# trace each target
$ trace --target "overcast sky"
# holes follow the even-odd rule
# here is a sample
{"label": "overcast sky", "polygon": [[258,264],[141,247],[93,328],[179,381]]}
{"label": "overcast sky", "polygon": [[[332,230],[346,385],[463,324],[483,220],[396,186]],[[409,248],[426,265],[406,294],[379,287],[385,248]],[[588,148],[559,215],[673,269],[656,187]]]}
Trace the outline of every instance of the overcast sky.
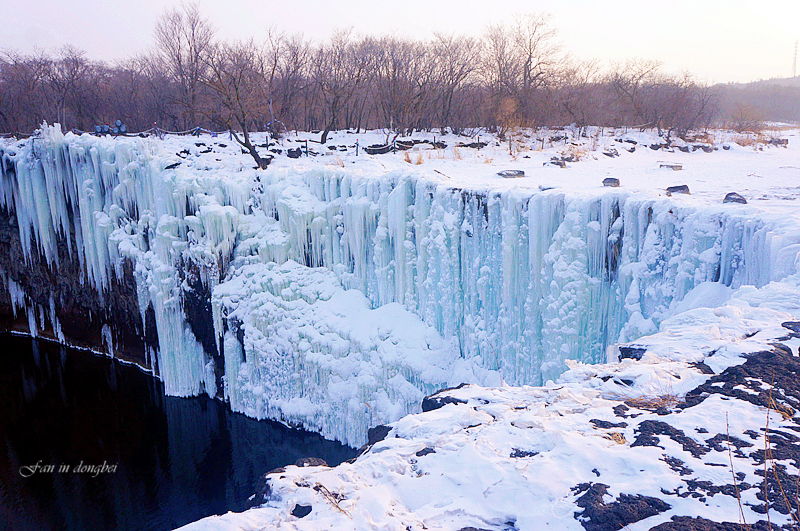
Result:
{"label": "overcast sky", "polygon": [[[665,71],[690,71],[701,80],[711,82],[745,81],[791,76],[795,42],[800,36],[800,0],[745,1],[741,0],[673,0],[669,2],[632,0],[597,1],[593,0],[400,0],[390,3],[377,0],[308,0],[295,2],[256,0],[199,0],[201,12],[214,23],[221,38],[263,38],[270,24],[289,33],[299,32],[321,41],[334,29],[352,27],[356,33],[377,35],[390,33],[420,39],[428,38],[433,31],[479,35],[487,24],[510,20],[516,12],[549,12],[565,50],[582,59],[598,59],[608,64],[634,58],[663,60]],[[107,60],[124,59],[152,47],[154,25],[165,7],[180,5],[178,1],[60,0],[39,2],[15,2],[4,9],[0,33],[0,49],[14,49],[28,54],[36,47],[49,51],[68,43],[87,51],[90,58]]]}

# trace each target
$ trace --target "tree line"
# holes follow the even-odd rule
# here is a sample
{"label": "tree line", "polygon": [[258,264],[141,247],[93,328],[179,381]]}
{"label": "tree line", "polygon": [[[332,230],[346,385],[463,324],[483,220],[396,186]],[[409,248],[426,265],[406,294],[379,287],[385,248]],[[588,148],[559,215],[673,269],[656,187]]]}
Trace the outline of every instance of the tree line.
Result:
{"label": "tree line", "polygon": [[[163,13],[155,29],[155,47],[140,56],[113,64],[93,61],[80,49],[67,45],[53,54],[42,52],[26,55],[11,51],[0,53],[0,132],[29,133],[44,121],[61,123],[64,128],[93,131],[95,125],[122,120],[131,132],[148,129],[154,125],[167,130],[184,130],[196,127],[238,130],[243,145],[249,144],[248,132],[265,129],[277,133],[286,130],[319,131],[322,143],[333,129],[388,128],[405,135],[416,130],[447,130],[459,133],[484,128],[503,134],[511,128],[568,125],[655,128],[666,135],[684,136],[690,131],[735,118],[760,120],[758,98],[742,97],[743,91],[700,83],[688,74],[666,74],[657,61],[632,60],[603,69],[598,61],[580,61],[563,52],[547,15],[523,14],[511,22],[487,27],[480,37],[438,34],[424,41],[392,36],[358,36],[347,30],[336,32],[322,42],[271,30],[264,42],[218,40],[212,25],[193,4]],[[800,116],[772,117],[797,120]]]}

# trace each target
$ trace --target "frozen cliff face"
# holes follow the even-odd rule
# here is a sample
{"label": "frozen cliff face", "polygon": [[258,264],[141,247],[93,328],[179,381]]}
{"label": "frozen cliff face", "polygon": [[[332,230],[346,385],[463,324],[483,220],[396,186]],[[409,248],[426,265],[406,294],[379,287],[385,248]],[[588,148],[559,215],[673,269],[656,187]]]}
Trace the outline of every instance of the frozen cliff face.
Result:
{"label": "frozen cliff face", "polygon": [[[205,137],[202,152],[195,139],[113,139],[61,134],[57,128],[45,128],[40,138],[2,146],[1,206],[16,217],[26,261],[37,255],[55,271],[61,267],[57,245],[65,241],[79,261],[86,287],[107,297],[125,262],[131,263],[142,321],[152,320],[157,346],[147,353],[170,395],[223,395],[238,412],[304,425],[355,446],[364,442],[367,427],[394,420],[417,408],[421,397],[440,387],[465,381],[484,384],[540,384],[561,374],[568,358],[592,363],[606,361],[606,347],[652,333],[694,287],[711,282],[726,286],[762,285],[796,271],[797,237],[773,216],[749,206],[708,205],[623,189],[574,191],[455,185],[424,172],[409,170],[344,169],[320,164],[295,167],[286,163],[262,172],[248,168],[236,145]],[[31,314],[31,330],[60,327],[52,311],[32,306],[21,280],[2,273],[15,310]],[[120,342],[113,324],[104,334],[109,351]]]}

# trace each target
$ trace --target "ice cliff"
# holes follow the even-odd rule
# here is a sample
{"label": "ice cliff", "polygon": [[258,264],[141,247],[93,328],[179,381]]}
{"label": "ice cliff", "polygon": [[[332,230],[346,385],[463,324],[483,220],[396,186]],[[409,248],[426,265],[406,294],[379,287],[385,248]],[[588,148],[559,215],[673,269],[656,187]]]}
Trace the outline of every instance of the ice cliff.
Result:
{"label": "ice cliff", "polygon": [[751,206],[711,205],[618,188],[577,191],[459,186],[418,169],[377,170],[357,166],[275,164],[267,170],[253,170],[234,145],[219,139],[98,138],[61,133],[58,127],[48,127],[31,140],[1,145],[0,205],[6,225],[18,231],[19,261],[9,253],[0,261],[5,303],[34,335],[44,332],[65,342],[72,338],[62,323],[70,294],[48,295],[24,272],[36,266],[57,273],[77,264],[74,290],[95,293],[98,307],[136,306],[138,313],[90,315],[99,331],[98,347],[114,355],[134,335],[145,353],[137,362],[157,373],[171,396],[203,393],[225,397],[234,409],[258,418],[271,417],[358,446],[365,441],[367,428],[416,411],[422,397],[442,387],[461,383],[537,385],[558,377],[566,368],[565,359],[605,363],[609,346],[655,332],[692,289],[706,282],[728,287],[761,286],[797,271],[798,235],[784,231],[778,219]]}

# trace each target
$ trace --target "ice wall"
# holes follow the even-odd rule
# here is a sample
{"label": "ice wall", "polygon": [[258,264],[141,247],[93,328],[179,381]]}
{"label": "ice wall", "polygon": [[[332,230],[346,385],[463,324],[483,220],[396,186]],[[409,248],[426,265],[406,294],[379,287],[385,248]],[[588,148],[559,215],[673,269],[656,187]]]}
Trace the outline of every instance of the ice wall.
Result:
{"label": "ice wall", "polygon": [[[59,268],[57,242],[64,239],[83,268],[87,288],[103,293],[122,275],[122,260],[132,261],[142,317],[152,306],[159,340],[155,366],[170,395],[223,394],[235,410],[303,425],[353,445],[364,442],[366,428],[415,410],[422,396],[442,386],[463,382],[537,384],[560,375],[568,358],[589,362],[605,361],[606,346],[652,333],[692,288],[704,282],[758,286],[796,271],[794,242],[749,206],[690,206],[684,201],[618,189],[592,192],[459,190],[419,172],[366,173],[321,165],[308,169],[247,170],[237,158],[203,159],[191,140],[111,139],[61,134],[57,128],[45,128],[40,136],[27,142],[3,146],[0,206],[14,213],[27,257],[38,252],[52,268]],[[211,293],[216,352],[204,351],[187,320],[186,292],[192,290],[189,269]],[[16,310],[28,312],[32,333],[57,319],[49,308],[31,308],[18,279],[1,274]],[[170,169],[177,148],[188,154],[179,167]],[[103,334],[110,349],[116,343],[113,327]]]}
{"label": "ice wall", "polygon": [[784,241],[763,220],[750,218],[752,211],[711,206],[705,209],[684,206],[680,201],[615,190],[597,194],[571,193],[557,190],[492,192],[455,189],[419,176],[393,172],[378,178],[328,169],[303,173],[273,172],[265,178],[261,206],[267,218],[259,225],[260,235],[244,239],[239,251],[255,254],[263,261],[292,260],[333,270],[344,286],[361,290],[375,307],[398,301],[445,337],[457,337],[462,357],[482,359],[484,368],[498,371],[505,381],[515,384],[539,384],[562,373],[567,358],[591,362],[605,361],[606,346],[654,332],[674,304],[699,283],[711,281],[735,287],[745,284],[760,286],[785,273],[775,265]]}
{"label": "ice wall", "polygon": [[[59,269],[57,243],[64,240],[85,273],[85,287],[107,295],[109,283],[122,277],[123,259],[133,261],[142,321],[148,307],[153,306],[159,347],[154,365],[169,395],[190,396],[204,391],[213,396],[217,393],[212,360],[195,339],[186,322],[181,295],[185,273],[182,269],[188,263],[208,264],[202,270],[209,276],[229,257],[236,234],[238,215],[249,195],[249,183],[243,187],[234,179],[222,179],[206,172],[180,176],[175,170],[164,170],[168,162],[159,153],[160,146],[152,139],[103,139],[90,136],[62,135],[59,127],[45,127],[41,134],[24,143],[2,147],[2,178],[0,182],[0,205],[15,215],[26,260],[35,252],[43,256],[51,268]],[[7,291],[14,293],[15,307],[26,298],[20,296],[14,280],[3,273]],[[42,317],[39,327],[44,327],[46,314],[54,330],[61,330],[54,313],[39,309]],[[114,330],[103,330],[108,350],[113,354]],[[30,327],[32,335],[36,333],[35,319]],[[29,315],[37,313],[35,308],[27,308]]]}

